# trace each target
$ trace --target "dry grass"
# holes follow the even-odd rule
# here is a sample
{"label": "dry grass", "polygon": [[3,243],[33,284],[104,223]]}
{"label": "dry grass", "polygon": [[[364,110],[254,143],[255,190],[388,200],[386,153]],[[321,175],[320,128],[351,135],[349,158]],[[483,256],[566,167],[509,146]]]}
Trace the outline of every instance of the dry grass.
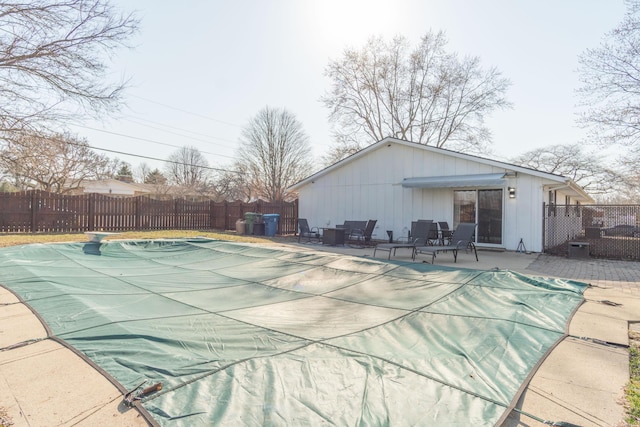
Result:
{"label": "dry grass", "polygon": [[630,331],[629,337],[630,339],[630,381],[626,388],[626,393],[628,402],[627,407],[627,412],[628,416],[627,421],[630,426],[640,426],[640,332]]}
{"label": "dry grass", "polygon": [[[119,234],[107,237],[103,240],[136,239],[145,239],[184,238],[204,237],[208,238],[232,241],[256,243],[263,243],[284,242],[288,240],[287,236],[269,238],[254,236],[239,235],[234,232],[218,232],[191,230],[159,230],[161,231],[129,232],[123,232]],[[0,247],[4,247],[27,244],[42,243],[65,242],[85,242],[89,240],[83,233],[67,234],[22,233],[15,234],[0,234]]]}
{"label": "dry grass", "polygon": [[0,427],[8,427],[13,425],[14,424],[12,419],[4,408],[0,407]]}

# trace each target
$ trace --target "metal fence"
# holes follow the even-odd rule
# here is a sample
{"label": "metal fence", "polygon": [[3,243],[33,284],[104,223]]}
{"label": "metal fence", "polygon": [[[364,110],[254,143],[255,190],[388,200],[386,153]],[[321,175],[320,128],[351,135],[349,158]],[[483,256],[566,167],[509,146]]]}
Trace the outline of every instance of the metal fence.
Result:
{"label": "metal fence", "polygon": [[572,248],[579,248],[587,256],[597,258],[634,260],[640,260],[640,205],[563,205],[545,204],[543,208],[544,212],[544,252],[556,255],[570,256]]}
{"label": "metal fence", "polygon": [[64,195],[38,191],[11,193],[0,193],[0,232],[10,233],[33,232],[46,232],[63,233],[67,232],[102,231],[165,230],[171,229],[210,230],[236,230],[236,220],[244,218],[247,212],[280,214],[277,234],[293,234],[297,231],[298,201],[275,203],[260,201],[251,203],[235,202],[189,201],[184,199],[158,200],[145,196],[125,198],[96,194],[74,195]]}

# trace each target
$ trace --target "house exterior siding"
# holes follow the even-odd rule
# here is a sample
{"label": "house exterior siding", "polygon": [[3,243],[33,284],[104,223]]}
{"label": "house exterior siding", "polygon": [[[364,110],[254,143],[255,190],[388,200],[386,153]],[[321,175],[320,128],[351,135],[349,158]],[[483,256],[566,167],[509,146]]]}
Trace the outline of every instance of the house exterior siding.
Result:
{"label": "house exterior siding", "polygon": [[[293,187],[299,193],[299,217],[308,219],[310,225],[320,227],[334,226],[346,220],[378,219],[373,238],[380,240],[388,239],[386,230],[392,230],[395,238],[406,235],[412,221],[419,219],[431,219],[435,221],[447,221],[452,227],[454,220],[454,192],[457,188],[406,188],[401,185],[403,178],[441,176],[506,173],[505,184],[481,189],[502,189],[502,247],[509,250],[516,250],[521,238],[529,251],[541,251],[543,246],[542,229],[543,203],[549,187],[564,182],[564,178],[546,177],[542,174],[529,174],[522,168],[516,166],[408,142],[388,138],[333,166],[312,176]],[[516,187],[516,198],[509,198],[507,187]],[[557,190],[558,197],[566,195],[561,190]],[[458,188],[470,191],[473,187]]]}

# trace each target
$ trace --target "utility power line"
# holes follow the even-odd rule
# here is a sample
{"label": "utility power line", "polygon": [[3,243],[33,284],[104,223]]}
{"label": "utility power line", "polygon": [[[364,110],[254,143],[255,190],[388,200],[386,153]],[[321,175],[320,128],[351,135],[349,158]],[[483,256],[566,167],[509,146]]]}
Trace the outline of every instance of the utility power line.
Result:
{"label": "utility power line", "polygon": [[[135,154],[91,145],[85,142],[76,142],[68,140],[64,140],[57,138],[52,138],[58,141],[74,146],[85,147],[95,150],[118,154],[123,155],[166,163],[187,166],[192,166],[191,164],[184,162],[175,161],[148,156]],[[237,171],[226,169],[207,166],[195,165],[196,167],[219,172],[240,173]]]}
{"label": "utility power line", "polygon": [[[171,147],[178,148],[182,148],[182,146],[166,143],[145,138],[138,137],[101,129],[83,125],[75,125],[78,127],[95,131],[109,134],[123,137],[137,140]],[[199,150],[202,153],[208,154],[216,156],[225,157],[230,159],[235,160],[235,158],[231,156]]]}
{"label": "utility power line", "polygon": [[[173,126],[163,123],[151,120],[137,116],[131,116],[131,118],[124,118],[124,120],[130,121],[134,123],[139,124],[136,120],[150,123],[167,128],[174,129],[184,132],[203,137],[231,143],[235,144],[239,141],[234,141],[229,139],[217,137],[198,132],[195,132],[191,130],[179,127]],[[204,140],[201,141],[213,144],[216,142]],[[190,138],[197,139],[193,137],[186,136],[184,137]],[[152,128],[161,130],[163,129],[153,127]],[[150,127],[152,126],[141,124],[141,125]],[[232,147],[226,146],[230,148]]]}
{"label": "utility power line", "polygon": [[181,112],[202,118],[215,122],[235,127],[242,128],[242,126],[237,124],[215,119],[208,116],[193,112],[189,111],[179,108],[143,97],[135,95],[129,95],[129,96],[140,99],[144,101],[148,102]]}
{"label": "utility power line", "polygon": [[[180,165],[190,166],[190,164],[184,162],[180,162],[148,156],[129,153],[116,150],[108,149],[87,144],[76,143],[74,142],[67,141],[65,142],[72,145],[81,146],[85,146],[95,150],[102,151],[129,156],[173,164]],[[240,172],[227,169],[196,165],[199,168],[221,172],[238,173]]]}

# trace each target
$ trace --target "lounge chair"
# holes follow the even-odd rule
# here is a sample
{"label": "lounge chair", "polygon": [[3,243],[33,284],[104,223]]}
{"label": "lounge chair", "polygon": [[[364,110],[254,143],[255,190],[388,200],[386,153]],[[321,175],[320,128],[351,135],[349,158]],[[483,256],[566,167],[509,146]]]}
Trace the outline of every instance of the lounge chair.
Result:
{"label": "lounge chair", "polygon": [[319,228],[315,227],[310,228],[307,219],[303,218],[299,218],[298,221],[299,232],[298,237],[298,241],[300,244],[302,237],[307,239],[306,243],[311,243],[315,238],[316,243],[320,242],[320,235]]}
{"label": "lounge chair", "polygon": [[373,231],[378,220],[368,220],[364,229],[352,229],[349,235],[349,239],[355,247],[363,247],[370,244],[372,236]]}
{"label": "lounge chair", "polygon": [[391,252],[395,256],[397,249],[411,249],[412,253],[412,258],[414,258],[414,253],[416,246],[423,246],[428,244],[428,236],[432,221],[430,220],[421,220],[413,222],[412,221],[410,241],[405,243],[380,243],[375,246],[373,255],[375,258],[376,251],[380,250],[389,252],[388,259],[391,257]]}
{"label": "lounge chair", "polygon": [[454,258],[454,262],[457,262],[458,251],[470,249],[474,252],[477,262],[478,260],[477,253],[473,238],[477,224],[469,223],[460,223],[453,233],[451,240],[447,245],[437,246],[416,246],[414,252],[413,258],[422,253],[428,253],[432,255],[432,264],[434,263],[437,252],[445,252],[449,251],[453,252]]}

